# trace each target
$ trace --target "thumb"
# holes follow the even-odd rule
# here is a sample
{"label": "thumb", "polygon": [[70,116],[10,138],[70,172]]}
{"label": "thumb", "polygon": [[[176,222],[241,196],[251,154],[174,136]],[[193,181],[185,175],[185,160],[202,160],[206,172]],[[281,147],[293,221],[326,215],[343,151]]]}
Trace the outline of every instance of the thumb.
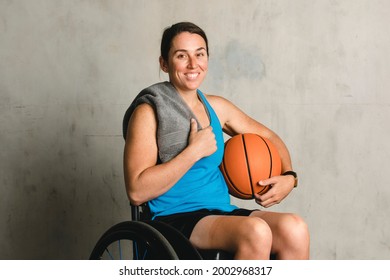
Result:
{"label": "thumb", "polygon": [[275,183],[273,179],[271,178],[267,179],[261,180],[257,183],[262,186],[267,186]]}
{"label": "thumb", "polygon": [[191,133],[197,132],[198,128],[198,126],[197,122],[193,117],[191,120],[190,134]]}

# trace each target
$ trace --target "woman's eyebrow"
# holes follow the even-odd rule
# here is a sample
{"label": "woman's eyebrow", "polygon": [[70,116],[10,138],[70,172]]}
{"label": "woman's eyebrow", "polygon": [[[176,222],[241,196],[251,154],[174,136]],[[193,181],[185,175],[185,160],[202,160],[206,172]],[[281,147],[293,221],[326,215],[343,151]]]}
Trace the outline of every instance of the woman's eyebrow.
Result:
{"label": "woman's eyebrow", "polygon": [[[183,49],[179,49],[177,50],[176,51],[175,49],[174,54],[178,52],[189,52],[189,50]],[[203,50],[207,51],[206,50],[206,48],[205,47],[201,47],[197,49],[196,48],[195,52]]]}

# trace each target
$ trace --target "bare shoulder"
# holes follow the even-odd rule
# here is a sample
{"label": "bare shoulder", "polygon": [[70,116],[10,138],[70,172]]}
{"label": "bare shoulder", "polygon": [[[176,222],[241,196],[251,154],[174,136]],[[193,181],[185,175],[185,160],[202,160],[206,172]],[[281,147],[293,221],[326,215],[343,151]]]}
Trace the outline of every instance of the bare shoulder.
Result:
{"label": "bare shoulder", "polygon": [[145,103],[138,105],[134,110],[131,116],[130,121],[132,123],[135,121],[143,121],[154,120],[155,118],[155,114],[154,110],[152,106],[146,103]]}
{"label": "bare shoulder", "polygon": [[206,95],[207,99],[219,118],[221,125],[224,131],[230,135],[234,134],[233,130],[230,128],[232,121],[236,120],[239,121],[243,119],[244,115],[241,110],[230,101],[227,99],[221,96],[215,95]]}
{"label": "bare shoulder", "polygon": [[207,94],[206,97],[210,104],[216,112],[220,118],[227,114],[231,113],[232,110],[236,109],[235,105],[232,102],[225,98],[221,96],[217,95]]}
{"label": "bare shoulder", "polygon": [[139,114],[154,114],[154,110],[152,106],[150,104],[146,103],[143,103],[139,105],[134,109],[133,115],[134,113]]}
{"label": "bare shoulder", "polygon": [[153,133],[156,129],[157,125],[157,122],[154,110],[152,106],[146,103],[145,103],[138,105],[133,112],[130,118],[128,125],[128,133],[130,132],[131,133],[133,137],[137,135],[143,134],[148,132],[149,131]]}
{"label": "bare shoulder", "polygon": [[224,132],[230,135],[234,135],[238,133],[250,132],[256,130],[259,124],[251,118],[237,106],[227,99],[223,97],[215,95],[207,95],[207,99],[217,114]]}
{"label": "bare shoulder", "polygon": [[222,106],[230,103],[231,105],[231,102],[227,99],[221,96],[217,95],[209,94],[205,94],[205,95],[207,99],[213,107],[214,106]]}
{"label": "bare shoulder", "polygon": [[218,95],[213,95],[209,94],[211,95],[206,95],[207,99],[211,105],[215,110],[217,110],[231,114],[233,111],[240,111],[240,109],[232,102],[226,98],[223,97]]}

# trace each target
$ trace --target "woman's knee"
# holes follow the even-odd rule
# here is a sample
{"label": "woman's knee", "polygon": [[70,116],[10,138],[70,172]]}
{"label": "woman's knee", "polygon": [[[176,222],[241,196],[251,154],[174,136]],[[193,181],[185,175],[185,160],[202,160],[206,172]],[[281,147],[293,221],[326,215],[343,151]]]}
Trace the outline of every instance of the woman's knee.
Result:
{"label": "woman's knee", "polygon": [[239,234],[236,240],[237,242],[237,246],[235,252],[235,259],[269,259],[272,247],[272,232],[270,228],[267,223],[263,220],[259,218],[255,217],[246,217],[240,225],[240,229]]}
{"label": "woman's knee", "polygon": [[308,244],[309,240],[309,231],[308,226],[304,220],[299,216],[295,214],[285,214],[283,218],[281,220],[278,227],[279,233],[284,239],[289,240],[293,242],[298,243],[301,245]]}
{"label": "woman's knee", "polygon": [[272,232],[268,224],[263,220],[259,218],[255,217],[246,217],[240,225],[240,232],[238,238],[238,246],[246,246],[250,247],[254,249],[259,248],[263,249],[268,247],[271,248],[272,244]]}

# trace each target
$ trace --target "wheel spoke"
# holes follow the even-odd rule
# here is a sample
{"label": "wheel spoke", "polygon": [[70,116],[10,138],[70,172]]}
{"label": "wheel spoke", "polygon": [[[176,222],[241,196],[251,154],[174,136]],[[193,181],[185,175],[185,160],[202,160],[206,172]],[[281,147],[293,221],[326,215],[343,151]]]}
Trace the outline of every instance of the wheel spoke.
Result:
{"label": "wheel spoke", "polygon": [[114,259],[108,248],[105,248],[105,250],[108,254],[111,260],[115,260]]}

